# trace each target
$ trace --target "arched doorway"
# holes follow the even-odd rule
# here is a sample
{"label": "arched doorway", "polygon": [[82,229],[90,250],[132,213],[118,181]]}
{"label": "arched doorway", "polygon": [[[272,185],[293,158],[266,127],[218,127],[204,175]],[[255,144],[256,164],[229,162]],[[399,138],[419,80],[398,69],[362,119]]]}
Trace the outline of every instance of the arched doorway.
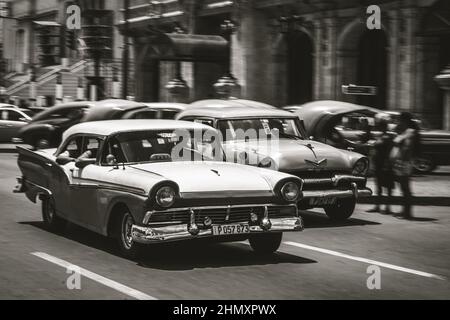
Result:
{"label": "arched doorway", "polygon": [[286,60],[287,66],[286,70],[287,80],[287,104],[291,105],[296,104],[301,104],[312,100],[313,94],[313,44],[311,39],[305,32],[297,31],[288,33],[286,40],[287,41],[286,46],[287,51]]}
{"label": "arched doorway", "polygon": [[[383,109],[387,106],[388,61],[387,49],[388,43],[385,29],[377,30],[368,30],[365,24],[356,19],[346,26],[343,30],[338,39],[337,64],[337,83],[336,90],[337,95],[341,100],[349,102],[372,106]],[[351,84],[365,86],[377,86],[377,94],[373,96],[353,95],[346,95],[341,92],[341,86]]]}
{"label": "arched doorway", "polygon": [[386,94],[387,72],[387,54],[386,50],[387,44],[387,39],[384,30],[368,30],[362,34],[359,42],[358,69],[358,79],[357,84],[377,87],[377,94],[373,96],[358,96],[358,104],[366,105],[383,109],[386,108]]}

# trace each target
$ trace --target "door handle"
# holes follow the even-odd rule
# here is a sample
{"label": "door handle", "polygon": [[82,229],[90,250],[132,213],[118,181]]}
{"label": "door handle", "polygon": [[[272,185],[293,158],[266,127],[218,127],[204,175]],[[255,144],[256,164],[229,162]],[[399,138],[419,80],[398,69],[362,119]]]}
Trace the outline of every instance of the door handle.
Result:
{"label": "door handle", "polygon": [[45,162],[46,166],[51,167],[54,165],[51,163],[46,163]]}

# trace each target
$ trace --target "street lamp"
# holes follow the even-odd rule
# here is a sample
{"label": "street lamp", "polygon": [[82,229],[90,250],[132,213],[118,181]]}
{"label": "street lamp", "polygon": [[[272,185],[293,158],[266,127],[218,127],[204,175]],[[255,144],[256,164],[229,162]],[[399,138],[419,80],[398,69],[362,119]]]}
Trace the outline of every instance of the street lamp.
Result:
{"label": "street lamp", "polygon": [[231,42],[232,38],[232,34],[236,31],[236,27],[235,23],[230,20],[225,20],[221,25],[221,29],[223,36],[227,41],[227,55],[228,61],[225,62],[225,73],[214,85],[215,90],[218,95],[222,98],[226,99],[231,97],[232,92],[236,90],[239,86],[237,79],[233,76],[232,71],[232,44]]}

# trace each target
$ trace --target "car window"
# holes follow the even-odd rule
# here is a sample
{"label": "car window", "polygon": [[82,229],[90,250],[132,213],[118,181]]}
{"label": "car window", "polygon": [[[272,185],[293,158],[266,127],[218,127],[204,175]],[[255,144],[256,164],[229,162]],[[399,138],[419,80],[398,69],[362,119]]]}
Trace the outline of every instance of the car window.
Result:
{"label": "car window", "polygon": [[71,139],[67,142],[61,151],[59,155],[64,156],[65,156],[76,159],[77,158],[81,155],[82,151],[83,137],[79,136]]}
{"label": "car window", "polygon": [[247,119],[239,119],[221,120],[218,124],[218,129],[221,133],[224,140],[236,140],[251,139],[253,138],[258,139],[271,138],[277,136],[281,138],[303,139],[302,133],[295,120],[291,118],[251,118]]}
{"label": "car window", "polygon": [[213,127],[213,120],[211,119],[206,119],[196,118],[198,119],[194,119],[193,122],[202,124],[207,125]]}
{"label": "car window", "polygon": [[122,133],[110,139],[106,147],[102,159],[102,163],[109,165],[113,164],[108,160],[110,155],[114,156],[117,163],[163,162],[200,160],[207,161],[214,160],[219,161],[223,161],[223,152],[219,140],[216,141],[214,134],[204,134],[201,132],[187,131],[185,130],[179,134],[177,131],[151,131]]}
{"label": "car window", "polygon": [[0,119],[6,121],[9,119],[9,114],[7,110],[2,110],[0,113]]}
{"label": "car window", "polygon": [[97,138],[93,137],[85,137],[83,145],[82,152],[79,158],[83,158],[96,159],[99,151],[101,140]]}
{"label": "car window", "polygon": [[24,118],[24,116],[18,112],[10,110],[8,114],[8,120],[13,121],[22,121],[19,119]]}

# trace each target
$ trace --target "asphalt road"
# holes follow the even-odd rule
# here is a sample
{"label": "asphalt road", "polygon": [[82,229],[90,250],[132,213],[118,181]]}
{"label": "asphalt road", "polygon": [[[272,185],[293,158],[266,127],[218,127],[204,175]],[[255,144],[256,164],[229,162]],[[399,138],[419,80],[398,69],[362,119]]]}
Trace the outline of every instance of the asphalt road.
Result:
{"label": "asphalt road", "polygon": [[[255,255],[246,243],[208,244],[197,243],[165,245],[151,248],[140,261],[132,261],[117,256],[112,241],[72,225],[62,234],[51,233],[42,225],[39,205],[32,204],[21,194],[12,193],[18,171],[14,154],[0,154],[0,299],[393,299],[450,299],[450,211],[448,207],[416,207],[414,213],[417,219],[413,221],[405,221],[378,214],[366,213],[369,205],[359,205],[352,219],[342,224],[331,223],[320,211],[304,213],[306,228],[304,232],[285,234],[280,251],[273,256],[262,258]],[[73,274],[66,272],[69,264],[77,266],[82,274],[79,289],[67,289],[67,279]],[[380,267],[380,290],[367,288],[368,270],[373,264]],[[448,175],[435,175],[429,181],[448,181]]]}

